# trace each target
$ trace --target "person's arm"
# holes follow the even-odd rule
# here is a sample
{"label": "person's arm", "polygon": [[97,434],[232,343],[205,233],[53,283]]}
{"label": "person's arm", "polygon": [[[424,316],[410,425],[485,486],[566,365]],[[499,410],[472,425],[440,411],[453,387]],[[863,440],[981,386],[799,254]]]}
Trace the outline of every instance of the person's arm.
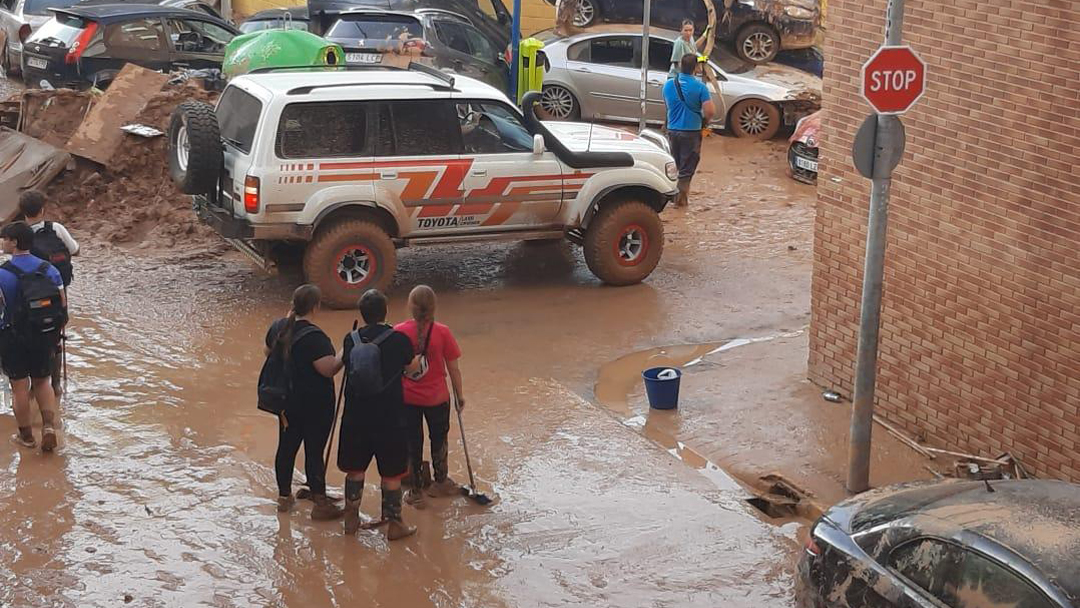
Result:
{"label": "person's arm", "polygon": [[328,355],[314,361],[313,365],[317,372],[323,376],[328,378],[332,378],[342,369],[343,365],[342,359],[337,355]]}
{"label": "person's arm", "polygon": [[343,362],[341,357],[335,351],[332,344],[327,336],[321,332],[310,338],[313,342],[307,347],[315,352],[303,357],[303,359],[313,358],[312,364],[315,370],[321,375],[328,378],[332,378],[343,368]]}
{"label": "person's arm", "polygon": [[456,400],[458,411],[463,410],[465,406],[465,400],[463,394],[463,390],[462,377],[458,359],[447,361],[447,367],[450,377],[452,386]]}
{"label": "person's arm", "polygon": [[711,94],[707,85],[700,83],[702,116],[703,120],[703,128],[706,128],[715,116],[715,106],[712,100]]}
{"label": "person's arm", "polygon": [[61,224],[53,222],[53,225],[58,237],[63,241],[70,255],[74,256],[78,255],[80,250],[78,242],[74,239],[66,228]]}

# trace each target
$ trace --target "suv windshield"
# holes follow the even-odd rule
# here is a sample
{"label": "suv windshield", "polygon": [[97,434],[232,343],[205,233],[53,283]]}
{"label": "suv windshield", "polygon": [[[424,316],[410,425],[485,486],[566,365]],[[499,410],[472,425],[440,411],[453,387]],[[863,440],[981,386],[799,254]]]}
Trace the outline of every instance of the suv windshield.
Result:
{"label": "suv windshield", "polygon": [[262,104],[257,98],[235,86],[229,86],[222,95],[217,107],[216,112],[221,136],[223,140],[246,154],[251,151],[256,129],[261,115]]}
{"label": "suv windshield", "polygon": [[87,21],[81,18],[69,15],[59,14],[54,19],[47,22],[28,38],[28,42],[37,42],[52,46],[70,47],[87,25]]}
{"label": "suv windshield", "polygon": [[50,15],[49,9],[58,8],[68,8],[77,4],[82,0],[26,0],[24,10],[24,14],[41,15]]}
{"label": "suv windshield", "polygon": [[403,42],[413,39],[423,39],[423,28],[418,19],[403,15],[392,15],[364,14],[362,15],[343,15],[328,31],[325,37],[337,40],[350,40],[374,42]]}

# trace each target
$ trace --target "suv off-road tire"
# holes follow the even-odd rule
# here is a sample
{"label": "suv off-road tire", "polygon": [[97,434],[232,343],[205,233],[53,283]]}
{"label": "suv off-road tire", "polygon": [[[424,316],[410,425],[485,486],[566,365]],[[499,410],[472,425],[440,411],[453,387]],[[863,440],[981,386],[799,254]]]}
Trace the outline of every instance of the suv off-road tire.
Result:
{"label": "suv off-road tire", "polygon": [[[383,228],[373,221],[359,218],[344,218],[318,230],[313,240],[307,245],[303,259],[303,270],[307,281],[318,286],[322,292],[322,303],[329,307],[339,309],[355,308],[360,297],[366,290],[374,288],[384,290],[390,285],[396,270],[396,251],[391,238]],[[358,266],[358,257],[360,263],[367,264],[362,278]]]}
{"label": "suv off-road tire", "polygon": [[588,268],[605,283],[617,286],[636,284],[648,277],[657,265],[661,257],[664,241],[663,225],[657,211],[643,202],[636,200],[624,200],[602,207],[589,225],[584,238],[583,253]]}
{"label": "suv off-road tire", "polygon": [[201,102],[183,102],[173,111],[168,132],[168,155],[170,176],[182,193],[194,195],[210,193],[217,188],[223,157],[222,144],[214,106]]}

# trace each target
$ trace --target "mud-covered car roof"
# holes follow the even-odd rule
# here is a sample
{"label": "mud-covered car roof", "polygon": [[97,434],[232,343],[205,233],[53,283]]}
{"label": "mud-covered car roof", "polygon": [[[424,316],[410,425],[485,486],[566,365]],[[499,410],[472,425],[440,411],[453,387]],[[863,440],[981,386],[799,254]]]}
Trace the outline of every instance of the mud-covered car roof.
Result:
{"label": "mud-covered car roof", "polygon": [[306,6],[268,9],[257,12],[243,22],[254,21],[263,21],[279,19],[287,13],[293,20],[301,21],[309,21],[308,7]]}
{"label": "mud-covered car roof", "polygon": [[1022,555],[1054,579],[1072,597],[1080,596],[1080,486],[1061,481],[1043,480],[990,481],[991,493],[984,482],[956,482],[906,487],[892,491],[888,489],[853,499],[847,504],[858,505],[851,519],[851,530],[858,531],[883,523],[906,517],[932,518],[946,527],[983,536]]}
{"label": "mud-covered car roof", "polygon": [[[73,15],[90,19],[103,23],[128,20],[134,18],[150,16],[167,17],[190,17],[195,16],[217,22],[224,23],[208,14],[188,9],[164,6],[153,4],[120,3],[116,4],[95,4],[77,5],[69,8],[59,9],[54,9],[53,12]],[[235,29],[225,24],[231,31]]]}

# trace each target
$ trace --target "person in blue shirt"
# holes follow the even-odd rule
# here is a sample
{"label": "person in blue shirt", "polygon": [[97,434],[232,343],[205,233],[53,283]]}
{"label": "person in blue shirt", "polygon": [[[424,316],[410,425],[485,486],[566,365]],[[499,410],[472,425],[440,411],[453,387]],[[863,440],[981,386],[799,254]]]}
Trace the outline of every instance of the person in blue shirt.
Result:
{"label": "person in blue shirt", "polygon": [[[15,322],[21,306],[20,280],[17,274],[6,268],[0,269],[0,363],[10,382],[13,398],[13,408],[19,431],[13,438],[16,443],[33,449],[37,445],[32,432],[30,407],[31,393],[38,403],[43,422],[41,445],[43,451],[50,452],[57,447],[56,428],[58,424],[56,400],[51,384],[51,375],[56,354],[55,344],[42,337],[25,334]],[[46,262],[28,253],[34,242],[34,230],[24,222],[15,222],[4,227],[0,232],[3,252],[11,255],[10,264],[24,273],[34,272]],[[53,266],[48,265],[46,275],[58,288],[62,304],[66,306],[62,276]]]}
{"label": "person in blue shirt", "polygon": [[667,110],[668,137],[672,153],[678,169],[678,194],[674,205],[681,207],[689,206],[688,198],[691,181],[696,171],[700,158],[703,126],[710,123],[716,111],[707,86],[694,76],[699,61],[695,54],[685,54],[680,61],[680,74],[675,78],[669,79],[663,87],[663,93]]}

